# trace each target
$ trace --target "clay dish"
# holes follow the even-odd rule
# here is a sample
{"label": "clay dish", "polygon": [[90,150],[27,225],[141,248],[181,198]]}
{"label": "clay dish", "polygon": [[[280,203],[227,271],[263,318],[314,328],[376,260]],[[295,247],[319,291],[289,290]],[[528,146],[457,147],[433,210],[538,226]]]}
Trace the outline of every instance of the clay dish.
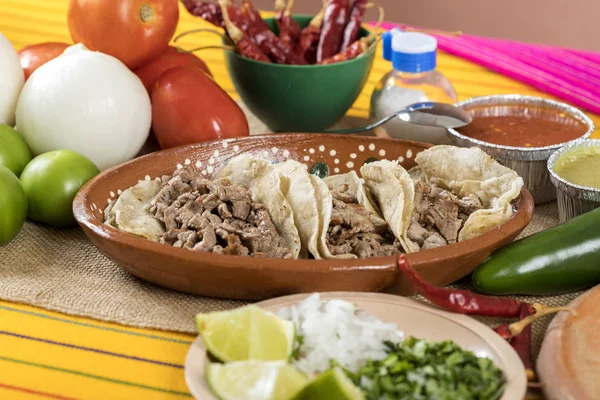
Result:
{"label": "clay dish", "polygon": [[[74,213],[76,219],[95,246],[110,259],[134,275],[155,284],[183,292],[222,298],[257,300],[295,293],[334,291],[386,291],[403,294],[411,294],[410,288],[397,271],[395,256],[354,260],[294,260],[264,259],[201,253],[160,244],[123,232],[104,224],[103,211],[110,200],[142,179],[153,179],[173,172],[178,165],[195,164],[208,178],[227,160],[243,151],[276,161],[292,159],[305,163],[310,169],[317,162],[325,163],[332,174],[358,170],[367,160],[374,159],[398,160],[407,169],[413,167],[415,155],[430,146],[429,144],[375,137],[311,134],[283,134],[247,137],[202,143],[149,154],[103,172],[85,185],[74,200]],[[533,217],[534,205],[531,195],[523,188],[514,204],[516,211],[512,218],[502,225],[475,238],[458,243],[408,255],[409,261],[424,278],[435,285],[443,285],[454,282],[468,274],[494,251],[514,240]]]}

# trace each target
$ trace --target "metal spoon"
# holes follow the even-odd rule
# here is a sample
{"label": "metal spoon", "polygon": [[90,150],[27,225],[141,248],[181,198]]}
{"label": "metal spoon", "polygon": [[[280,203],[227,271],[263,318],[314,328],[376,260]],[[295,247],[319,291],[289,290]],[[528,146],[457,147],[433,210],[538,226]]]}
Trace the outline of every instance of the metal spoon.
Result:
{"label": "metal spoon", "polygon": [[356,133],[371,130],[389,121],[395,117],[399,118],[403,121],[418,125],[446,128],[456,128],[464,126],[468,124],[472,121],[471,115],[461,108],[449,104],[434,102],[423,102],[413,104],[404,108],[392,115],[370,125],[364,127],[344,129],[332,130],[326,131],[326,133],[345,134]]}

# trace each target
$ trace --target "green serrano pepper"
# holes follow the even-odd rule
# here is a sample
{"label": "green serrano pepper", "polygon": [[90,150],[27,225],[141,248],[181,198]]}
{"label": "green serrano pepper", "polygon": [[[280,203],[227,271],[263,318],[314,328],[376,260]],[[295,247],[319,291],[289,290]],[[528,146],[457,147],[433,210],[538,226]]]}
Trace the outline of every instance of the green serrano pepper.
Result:
{"label": "green serrano pepper", "polygon": [[590,287],[600,283],[600,208],[584,214],[555,227],[514,242],[494,253],[483,262],[473,274],[472,283],[475,288],[483,293],[499,294],[551,295]]}

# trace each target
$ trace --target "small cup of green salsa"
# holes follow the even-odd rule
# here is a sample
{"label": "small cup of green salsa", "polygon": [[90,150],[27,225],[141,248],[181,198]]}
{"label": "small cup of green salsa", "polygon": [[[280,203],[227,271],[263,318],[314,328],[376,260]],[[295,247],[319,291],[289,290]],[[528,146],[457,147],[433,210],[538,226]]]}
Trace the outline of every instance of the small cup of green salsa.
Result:
{"label": "small cup of green salsa", "polygon": [[600,207],[600,140],[581,140],[557,150],[549,159],[547,165],[551,180],[556,188],[560,221],[563,222],[576,216]]}

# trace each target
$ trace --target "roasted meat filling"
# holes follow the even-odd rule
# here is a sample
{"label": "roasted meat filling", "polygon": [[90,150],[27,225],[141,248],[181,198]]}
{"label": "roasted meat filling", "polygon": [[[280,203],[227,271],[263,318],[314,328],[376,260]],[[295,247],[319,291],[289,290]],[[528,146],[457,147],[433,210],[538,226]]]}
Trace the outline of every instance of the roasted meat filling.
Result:
{"label": "roasted meat filling", "polygon": [[415,184],[414,210],[407,234],[409,239],[416,243],[424,250],[438,247],[457,242],[459,233],[468,217],[474,212],[483,208],[481,200],[474,194],[464,198],[459,198],[451,192],[418,180]]}
{"label": "roasted meat filling", "polygon": [[252,202],[251,191],[244,186],[234,185],[226,179],[212,181],[202,178],[198,172],[188,166],[175,171],[173,176],[162,176],[163,185],[153,202],[150,211],[165,224],[166,230],[159,242],[196,251],[235,255],[275,258],[292,258],[292,253],[277,231],[267,211],[263,205]]}
{"label": "roasted meat filling", "polygon": [[389,230],[386,224],[382,224],[380,219],[373,216],[359,203],[357,199],[348,192],[348,185],[343,185],[331,191],[333,199],[333,207],[331,215],[331,219],[327,233],[327,245],[332,255],[347,254],[353,254],[360,258],[394,255],[402,252],[400,244]]}

